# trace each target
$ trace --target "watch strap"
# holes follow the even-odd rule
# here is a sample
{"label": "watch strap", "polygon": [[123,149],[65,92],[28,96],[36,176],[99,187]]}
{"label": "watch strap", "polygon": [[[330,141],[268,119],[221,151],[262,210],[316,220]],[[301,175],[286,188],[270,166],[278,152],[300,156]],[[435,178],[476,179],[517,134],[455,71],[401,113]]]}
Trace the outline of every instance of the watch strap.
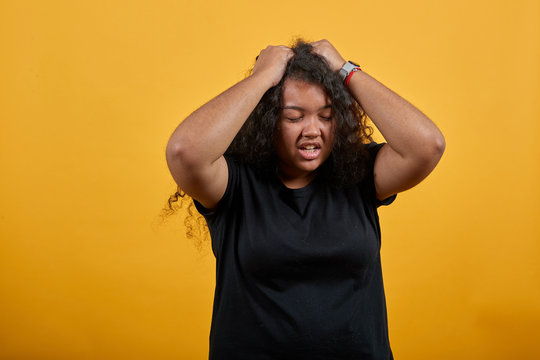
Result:
{"label": "watch strap", "polygon": [[357,70],[361,67],[357,64],[351,61],[347,61],[339,71],[339,74],[342,79],[343,80],[347,79],[351,73],[352,72]]}

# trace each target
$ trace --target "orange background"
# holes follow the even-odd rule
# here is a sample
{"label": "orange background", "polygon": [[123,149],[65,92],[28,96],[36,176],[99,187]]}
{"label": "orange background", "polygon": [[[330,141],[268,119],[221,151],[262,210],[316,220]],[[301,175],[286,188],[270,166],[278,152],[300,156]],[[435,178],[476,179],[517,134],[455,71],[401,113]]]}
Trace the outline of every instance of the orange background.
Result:
{"label": "orange background", "polygon": [[288,43],[297,34],[313,41],[327,37],[346,58],[360,63],[365,71],[416,105],[440,127],[447,140],[446,154],[432,175],[416,188],[399,195],[395,203],[380,210],[383,239],[382,256],[388,307],[391,346],[397,359],[540,359],[540,147],[535,141],[540,134],[540,4],[537,0],[495,1],[363,1],[352,3],[313,1],[276,1],[259,5],[245,0],[196,4],[190,1],[0,1],[0,170],[0,359],[207,359],[214,280],[214,260],[208,248],[201,253],[185,236],[180,216],[160,224],[160,210],[175,187],[167,168],[164,154],[167,140],[178,123],[197,107],[241,79],[259,51],[267,45]]}

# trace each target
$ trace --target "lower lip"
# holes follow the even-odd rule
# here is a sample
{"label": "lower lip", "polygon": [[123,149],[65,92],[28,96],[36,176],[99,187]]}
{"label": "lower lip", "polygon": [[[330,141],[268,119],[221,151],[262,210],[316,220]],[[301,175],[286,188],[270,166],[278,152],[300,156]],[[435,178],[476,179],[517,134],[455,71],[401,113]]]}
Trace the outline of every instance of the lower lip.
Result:
{"label": "lower lip", "polygon": [[309,151],[307,151],[303,149],[298,149],[300,154],[303,158],[307,160],[311,160],[315,159],[320,155],[321,149],[319,148]]}

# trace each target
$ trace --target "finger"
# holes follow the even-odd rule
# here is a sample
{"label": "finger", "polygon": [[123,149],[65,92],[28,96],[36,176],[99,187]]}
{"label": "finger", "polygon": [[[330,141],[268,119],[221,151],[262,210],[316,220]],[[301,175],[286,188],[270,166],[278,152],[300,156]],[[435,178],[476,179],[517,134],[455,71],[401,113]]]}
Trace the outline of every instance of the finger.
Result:
{"label": "finger", "polygon": [[310,45],[312,45],[312,49],[316,52],[318,53],[321,50],[320,45],[322,45],[318,42],[313,43]]}

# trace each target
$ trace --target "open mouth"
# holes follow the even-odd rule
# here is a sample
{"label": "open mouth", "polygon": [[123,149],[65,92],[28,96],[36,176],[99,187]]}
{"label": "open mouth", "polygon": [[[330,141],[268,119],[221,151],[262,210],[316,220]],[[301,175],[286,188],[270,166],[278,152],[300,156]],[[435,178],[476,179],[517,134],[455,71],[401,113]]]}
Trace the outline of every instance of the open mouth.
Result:
{"label": "open mouth", "polygon": [[308,153],[314,153],[316,151],[320,149],[320,147],[318,147],[315,145],[309,145],[305,146],[300,148],[300,149]]}
{"label": "open mouth", "polygon": [[318,144],[304,144],[300,146],[299,145],[298,149],[302,157],[308,160],[310,160],[314,159],[318,157],[321,151],[321,146]]}

